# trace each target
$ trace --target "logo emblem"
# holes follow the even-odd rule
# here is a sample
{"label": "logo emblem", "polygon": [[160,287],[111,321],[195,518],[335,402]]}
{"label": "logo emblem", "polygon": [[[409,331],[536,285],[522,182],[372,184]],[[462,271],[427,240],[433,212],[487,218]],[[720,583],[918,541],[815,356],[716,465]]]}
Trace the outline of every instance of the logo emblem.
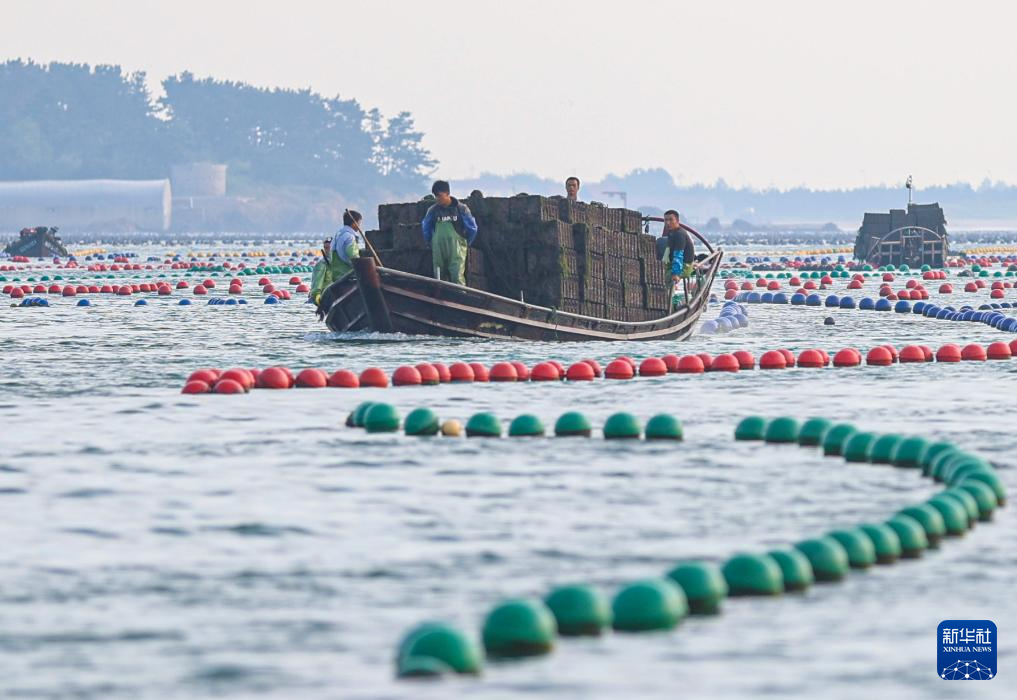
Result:
{"label": "logo emblem", "polygon": [[997,629],[995,624],[988,620],[946,620],[940,623],[937,633],[938,649],[938,675],[945,680],[990,680],[997,675]]}

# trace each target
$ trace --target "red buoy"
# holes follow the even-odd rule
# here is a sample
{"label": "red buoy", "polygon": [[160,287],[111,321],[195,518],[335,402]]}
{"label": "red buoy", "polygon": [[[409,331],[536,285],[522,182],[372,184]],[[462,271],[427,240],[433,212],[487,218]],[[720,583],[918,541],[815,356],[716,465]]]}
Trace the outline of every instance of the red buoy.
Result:
{"label": "red buoy", "polygon": [[213,384],[218,379],[219,375],[218,373],[211,369],[204,369],[195,370],[188,378],[186,382],[197,381],[202,381],[209,385]]}
{"label": "red buoy", "polygon": [[939,294],[953,294],[953,287],[949,283],[945,283],[939,286]]}
{"label": "red buoy", "polygon": [[990,344],[986,350],[987,358],[993,360],[1003,360],[1010,359],[1012,356],[1011,347],[1006,343],[1001,341],[997,341]]}
{"label": "red buoy", "polygon": [[697,355],[703,363],[704,367],[704,370],[709,371],[711,367],[713,361],[713,357],[708,353],[702,352],[704,353],[697,353]]}
{"label": "red buoy", "polygon": [[511,363],[516,370],[517,374],[517,381],[528,381],[530,376],[528,367],[523,363],[519,361],[512,361]]}
{"label": "red buoy", "polygon": [[821,352],[815,349],[806,349],[800,353],[797,359],[797,366],[807,368],[818,368],[825,367],[826,361]]}
{"label": "red buoy", "polygon": [[573,364],[567,369],[566,378],[570,381],[592,381],[594,378],[594,372],[592,367],[586,362],[578,362]]}
{"label": "red buoy", "polygon": [[973,282],[969,282],[965,284],[964,289],[965,292],[972,293],[977,292],[979,288],[977,284]]}
{"label": "red buoy", "polygon": [[232,368],[219,375],[219,380],[230,379],[239,383],[245,388],[245,392],[255,387],[255,378],[248,370],[240,368]]}
{"label": "red buoy", "polygon": [[602,374],[602,370],[599,364],[596,360],[592,359],[584,359],[582,361],[588,364],[593,368],[594,372],[594,376],[599,378]]}
{"label": "red buoy", "polygon": [[557,367],[549,362],[542,362],[535,365],[530,372],[530,381],[557,381],[561,378],[559,373]]}
{"label": "red buoy", "polygon": [[637,368],[635,361],[631,357],[627,356],[620,356],[616,359],[619,359],[625,361],[631,366],[634,372]]}
{"label": "red buoy", "polygon": [[866,357],[866,362],[868,365],[879,366],[887,366],[893,364],[893,356],[887,348],[882,346],[878,346],[869,350]]}
{"label": "red buoy", "polygon": [[641,362],[639,368],[639,375],[647,377],[656,377],[665,375],[669,372],[667,366],[663,360],[657,357],[648,357]]}
{"label": "red buoy", "polygon": [[796,363],[796,359],[794,354],[790,350],[786,349],[780,349],[777,351],[784,355],[785,361],[787,367],[794,367]]}
{"label": "red buoy", "polygon": [[417,363],[416,368],[419,373],[421,380],[421,384],[426,385],[437,385],[441,381],[437,370],[431,363]]}
{"label": "red buoy", "polygon": [[713,358],[711,365],[708,371],[713,372],[738,372],[740,369],[740,362],[733,354],[720,354]]}
{"label": "red buoy", "polygon": [[924,350],[920,347],[916,345],[907,345],[900,350],[899,355],[899,363],[922,363],[926,362],[926,358]]}
{"label": "red buoy", "polygon": [[985,361],[987,358],[986,351],[984,347],[978,344],[973,343],[965,346],[962,350],[961,355],[961,359],[967,361]]}
{"label": "red buoy", "polygon": [[438,373],[439,381],[441,383],[449,383],[452,379],[451,373],[449,369],[445,364],[438,362],[432,364]]}
{"label": "red buoy", "polygon": [[389,383],[388,377],[382,369],[375,367],[371,367],[362,371],[359,377],[359,382],[362,387],[367,387],[386,388]]}
{"label": "red buoy", "polygon": [[858,366],[861,362],[860,352],[853,348],[844,348],[835,353],[832,364],[836,367],[853,367]]}
{"label": "red buoy", "polygon": [[884,344],[882,347],[886,348],[890,353],[892,362],[898,362],[899,358],[899,354],[896,348],[891,344]]}
{"label": "red buoy", "polygon": [[937,362],[961,362],[961,350],[956,344],[948,343],[940,347],[937,351],[935,357]]}
{"label": "red buoy", "polygon": [[345,369],[340,369],[333,373],[328,380],[328,386],[335,388],[358,388],[360,385],[357,375],[352,371]]}
{"label": "red buoy", "polygon": [[471,366],[462,362],[455,362],[449,367],[450,381],[458,383],[469,383],[474,381],[474,372]]}
{"label": "red buoy", "polygon": [[766,352],[760,357],[759,364],[760,369],[785,369],[787,366],[787,359],[783,352],[779,350],[771,350]]}
{"label": "red buoy", "polygon": [[706,368],[701,357],[697,355],[684,355],[679,358],[678,373],[683,374],[697,374],[705,372]]}
{"label": "red buoy", "polygon": [[755,358],[753,354],[746,350],[738,350],[731,354],[738,360],[740,369],[743,370],[751,370],[755,368]]}
{"label": "red buoy", "polygon": [[246,393],[245,388],[238,382],[231,379],[221,379],[213,385],[212,390],[213,393],[222,394],[237,394]]}
{"label": "red buoy", "polygon": [[995,289],[990,292],[990,298],[996,299],[1000,299],[1005,297],[1005,293],[1003,289]]}
{"label": "red buoy", "polygon": [[477,362],[468,363],[474,374],[474,381],[479,382],[486,382],[490,381],[489,373],[487,367],[481,363]]}
{"label": "red buoy", "polygon": [[490,381],[495,382],[515,382],[518,378],[518,374],[514,366],[509,362],[498,362],[493,365],[489,372]]}
{"label": "red buoy", "polygon": [[[193,288],[193,295],[207,295],[207,290],[204,286],[199,284]],[[126,287],[122,287],[119,294],[123,294],[125,289],[127,290],[127,294],[130,294],[130,290]]]}
{"label": "red buoy", "polygon": [[666,354],[660,358],[665,363],[668,373],[675,373],[678,371],[679,357],[673,354]]}
{"label": "red buoy", "polygon": [[1012,355],[1017,355],[1017,339],[1013,339],[1015,340],[1010,341],[1009,346]]}
{"label": "red buoy", "polygon": [[622,357],[609,362],[604,371],[604,376],[608,379],[622,379],[620,380],[631,379],[634,375],[634,370],[632,364]]}
{"label": "red buoy", "polygon": [[400,366],[393,372],[392,379],[393,386],[416,386],[422,384],[422,378],[420,373],[415,366]]}
{"label": "red buoy", "polygon": [[198,394],[209,393],[210,389],[210,385],[204,381],[196,380],[189,380],[184,386],[181,392],[183,394]]}
{"label": "red buoy", "polygon": [[287,389],[291,387],[290,377],[284,369],[280,367],[270,367],[262,371],[257,380],[257,387],[264,389]]}

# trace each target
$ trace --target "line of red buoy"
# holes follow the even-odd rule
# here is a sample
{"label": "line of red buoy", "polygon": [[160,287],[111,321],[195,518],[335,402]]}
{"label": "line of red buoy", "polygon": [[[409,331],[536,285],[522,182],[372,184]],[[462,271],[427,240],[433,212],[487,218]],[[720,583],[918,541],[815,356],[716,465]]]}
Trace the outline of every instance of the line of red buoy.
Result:
{"label": "line of red buoy", "polygon": [[[700,374],[708,372],[735,372],[757,368],[755,356],[746,349],[714,356],[704,353],[677,356],[649,357],[638,363],[625,355],[612,360],[602,369],[596,360],[586,359],[566,367],[556,361],[539,362],[530,369],[520,362],[500,361],[488,368],[481,363],[456,362],[449,365],[428,362],[397,367],[391,376],[378,367],[369,367],[358,374],[348,369],[341,369],[330,374],[320,368],[306,368],[295,374],[286,367],[270,367],[263,370],[235,368],[224,371],[208,368],[196,370],[188,378],[182,390],[185,394],[221,393],[245,393],[253,389],[326,388],[342,388],[437,385],[441,383],[577,381],[592,381],[602,376],[607,379],[624,380],[640,377],[658,377],[670,374]],[[864,354],[855,348],[843,348],[831,355],[824,350],[814,348],[801,351],[797,357],[788,349],[768,350],[760,355],[757,366],[762,370],[776,370],[796,367],[807,368],[874,366],[914,363],[1007,360],[1017,355],[1017,338],[1009,343],[998,341],[985,346],[974,343],[962,347],[948,342],[936,351],[925,345],[907,345],[899,351],[890,344],[873,347]]]}

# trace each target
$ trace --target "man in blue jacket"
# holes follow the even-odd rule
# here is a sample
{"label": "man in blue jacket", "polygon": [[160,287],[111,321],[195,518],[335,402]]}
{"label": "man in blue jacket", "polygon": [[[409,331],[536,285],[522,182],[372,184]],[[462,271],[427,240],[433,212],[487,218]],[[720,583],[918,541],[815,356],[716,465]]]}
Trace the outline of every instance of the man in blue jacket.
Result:
{"label": "man in blue jacket", "polygon": [[475,240],[478,230],[477,223],[468,207],[451,196],[449,183],[445,181],[436,181],[431,189],[437,203],[429,208],[422,221],[423,239],[431,246],[433,263],[438,275],[441,279],[465,286],[466,257],[468,248]]}

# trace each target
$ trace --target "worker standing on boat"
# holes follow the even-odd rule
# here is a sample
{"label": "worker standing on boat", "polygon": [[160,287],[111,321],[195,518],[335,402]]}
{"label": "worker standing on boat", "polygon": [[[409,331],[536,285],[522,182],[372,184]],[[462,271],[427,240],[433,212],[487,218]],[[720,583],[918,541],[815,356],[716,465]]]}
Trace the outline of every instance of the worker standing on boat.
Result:
{"label": "worker standing on boat", "polygon": [[690,236],[680,225],[680,214],[674,209],[665,212],[664,221],[664,229],[661,236],[657,241],[657,249],[658,255],[668,268],[671,274],[673,282],[677,282],[680,278],[689,278],[693,275],[695,256],[694,245]]}
{"label": "worker standing on boat", "polygon": [[330,242],[326,240],[322,250],[323,258],[316,265],[312,275],[311,297],[317,305],[320,301],[321,293],[331,284],[342,279],[352,272],[354,259],[360,257],[360,252],[364,245],[364,240],[361,225],[363,216],[355,210],[345,209],[343,216],[343,225]]}
{"label": "worker standing on boat", "polygon": [[565,183],[566,195],[567,199],[574,201],[578,201],[578,195],[581,184],[579,178],[575,176],[571,176],[566,179]]}
{"label": "worker standing on boat", "polygon": [[439,278],[448,281],[465,286],[466,259],[468,248],[475,240],[478,230],[476,221],[468,207],[450,195],[450,186],[448,182],[438,180],[431,188],[436,201],[427,211],[422,221],[423,239],[431,246],[433,265]]}

